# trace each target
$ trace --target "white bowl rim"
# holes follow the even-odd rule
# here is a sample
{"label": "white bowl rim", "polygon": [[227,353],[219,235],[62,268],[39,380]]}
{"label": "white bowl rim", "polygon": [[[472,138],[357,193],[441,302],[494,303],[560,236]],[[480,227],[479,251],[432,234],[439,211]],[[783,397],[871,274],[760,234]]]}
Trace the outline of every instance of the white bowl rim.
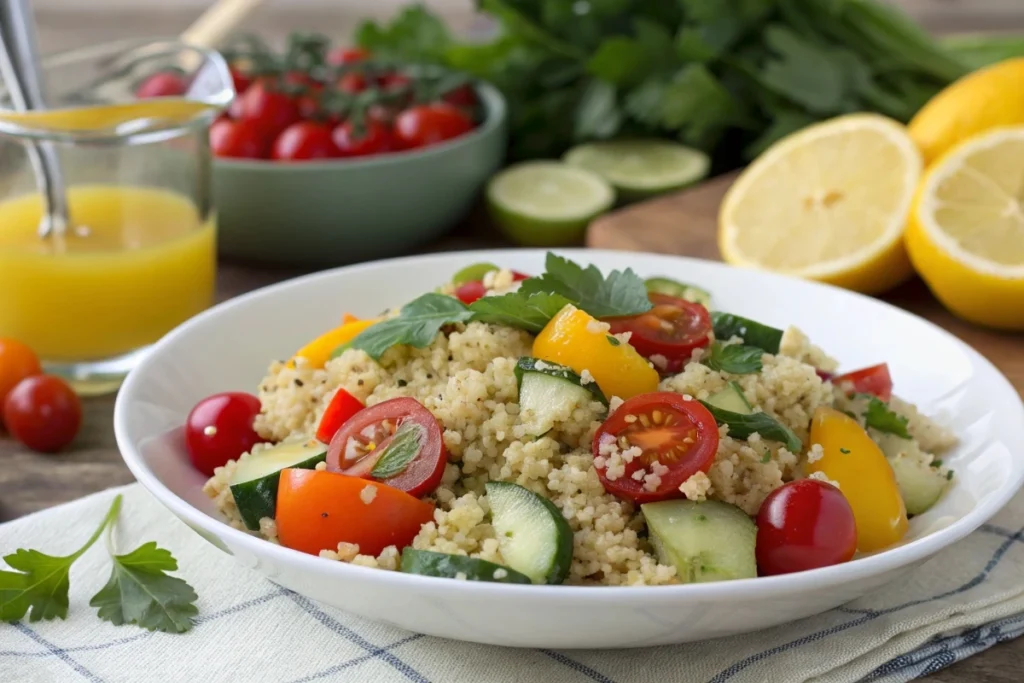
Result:
{"label": "white bowl rim", "polygon": [[[480,596],[511,599],[541,597],[559,603],[573,603],[582,598],[599,601],[646,600],[686,599],[726,602],[744,601],[767,594],[788,595],[807,591],[811,587],[820,588],[868,578],[924,560],[976,530],[1006,505],[1024,484],[1024,465],[1017,467],[1013,477],[994,493],[980,500],[970,512],[945,527],[893,549],[829,567],[782,575],[714,582],[656,586],[579,586],[527,585],[452,580],[384,570],[324,559],[281,546],[230,526],[222,520],[198,510],[169,489],[147,466],[128,436],[128,405],[137,386],[144,381],[147,366],[165,347],[226,308],[277,291],[302,286],[310,280],[334,277],[339,271],[354,272],[448,258],[478,257],[480,261],[493,261],[501,251],[540,256],[549,251],[584,262],[593,254],[623,258],[625,268],[631,256],[667,257],[663,254],[594,249],[483,249],[399,257],[341,267],[304,275],[254,290],[221,303],[183,323],[160,340],[124,381],[115,403],[114,420],[115,438],[125,463],[138,481],[177,516],[212,534],[225,537],[256,556],[266,555],[282,565],[297,565],[307,572],[332,575],[341,581],[350,576],[368,582],[438,591],[448,589]],[[989,370],[1020,399],[1016,407],[1024,421],[1024,401],[1002,373],[977,351],[937,325],[886,302],[829,285],[767,272],[760,274],[769,279],[797,280],[809,287],[831,289],[835,295],[866,299],[931,327],[934,331],[955,343],[977,363]],[[667,255],[684,262],[708,264],[727,269],[725,264],[687,257]]]}

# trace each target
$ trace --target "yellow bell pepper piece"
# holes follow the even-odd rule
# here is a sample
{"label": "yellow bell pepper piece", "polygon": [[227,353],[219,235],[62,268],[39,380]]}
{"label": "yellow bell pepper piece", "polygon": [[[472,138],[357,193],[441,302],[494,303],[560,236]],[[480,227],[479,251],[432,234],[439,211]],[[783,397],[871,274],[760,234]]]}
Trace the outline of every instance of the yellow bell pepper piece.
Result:
{"label": "yellow bell pepper piece", "polygon": [[656,391],[659,380],[658,374],[642,356],[629,344],[619,342],[606,331],[604,325],[585,312],[571,305],[567,305],[554,317],[536,337],[533,347],[533,355],[537,358],[566,366],[578,373],[587,370],[607,397],[617,396],[624,400],[640,394]]}
{"label": "yellow bell pepper piece", "polygon": [[868,552],[886,548],[901,540],[907,531],[908,523],[905,507],[892,469],[881,450],[857,422],[838,410],[822,406],[815,411],[812,421],[810,437],[811,444],[820,444],[824,451],[824,456],[807,466],[808,473],[821,472],[831,480],[838,483],[841,491],[851,505],[856,522],[858,551]]}
{"label": "yellow bell pepper piece", "polygon": [[333,351],[339,346],[353,339],[360,333],[380,320],[380,318],[364,320],[353,319],[324,334],[310,342],[296,352],[295,357],[304,357],[312,368],[322,368],[330,358]]}

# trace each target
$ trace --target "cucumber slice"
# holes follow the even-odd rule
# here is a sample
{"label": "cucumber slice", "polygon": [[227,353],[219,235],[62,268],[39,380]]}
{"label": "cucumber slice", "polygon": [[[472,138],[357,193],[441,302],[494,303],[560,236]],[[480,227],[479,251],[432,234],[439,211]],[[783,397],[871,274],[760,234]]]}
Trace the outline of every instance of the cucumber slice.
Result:
{"label": "cucumber slice", "polygon": [[899,453],[893,458],[889,459],[908,514],[917,515],[925,513],[939,500],[950,484],[949,475],[938,467],[934,467],[904,453]]}
{"label": "cucumber slice", "polygon": [[488,482],[485,487],[492,514],[492,523],[498,536],[499,545],[502,555],[509,566],[527,576],[535,583],[561,584],[567,576],[572,560],[573,534],[570,526],[556,506],[550,501],[517,484],[505,482]]}
{"label": "cucumber slice", "polygon": [[734,336],[742,338],[745,344],[758,347],[770,354],[778,354],[783,331],[737,315],[718,312],[711,313],[715,338],[724,342]]}
{"label": "cucumber slice", "polygon": [[673,500],[644,504],[641,508],[648,527],[650,539],[661,562],[676,567],[680,580],[686,583],[694,583],[757,577],[755,546],[757,530],[753,521],[740,508],[718,501],[706,501]]}
{"label": "cucumber slice", "polygon": [[406,547],[402,552],[400,569],[402,572],[436,577],[455,578],[460,574],[467,580],[506,583],[528,584],[532,582],[529,577],[513,569],[487,561],[470,557],[422,550]]}
{"label": "cucumber slice", "polygon": [[481,280],[489,272],[500,270],[497,265],[487,262],[477,263],[467,266],[456,272],[451,281],[452,285],[460,285],[469,282]]}
{"label": "cucumber slice", "polygon": [[580,391],[586,394],[585,401],[598,401],[607,406],[609,402],[595,381],[583,383],[582,378],[570,368],[559,364],[530,357],[521,357],[514,370],[520,395],[520,405],[525,408],[524,395],[531,408],[542,411],[553,402],[562,403],[577,396],[581,396]]}
{"label": "cucumber slice", "polygon": [[708,403],[719,409],[742,415],[749,415],[753,413],[753,409],[747,400],[740,386],[734,381],[730,381],[725,388],[711,395],[707,400]]}
{"label": "cucumber slice", "polygon": [[254,530],[259,529],[259,520],[264,517],[274,518],[280,471],[287,468],[314,469],[316,465],[326,459],[327,446],[315,439],[303,442],[284,443],[258,452],[239,461],[232,475],[230,489],[241,517],[247,528]]}
{"label": "cucumber slice", "polygon": [[672,296],[703,305],[706,308],[710,309],[711,296],[709,292],[701,288],[664,277],[656,277],[645,280],[646,290],[650,293],[657,293]]}

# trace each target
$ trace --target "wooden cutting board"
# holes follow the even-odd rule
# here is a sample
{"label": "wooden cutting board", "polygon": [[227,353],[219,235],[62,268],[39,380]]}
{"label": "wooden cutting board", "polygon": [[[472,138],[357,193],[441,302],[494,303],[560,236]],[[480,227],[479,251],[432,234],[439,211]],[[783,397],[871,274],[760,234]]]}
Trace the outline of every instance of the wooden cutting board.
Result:
{"label": "wooden cutting board", "polygon": [[591,224],[587,233],[586,242],[589,247],[693,256],[715,260],[721,260],[716,241],[718,208],[725,193],[736,177],[734,173],[717,177],[693,188],[629,206],[601,217]]}

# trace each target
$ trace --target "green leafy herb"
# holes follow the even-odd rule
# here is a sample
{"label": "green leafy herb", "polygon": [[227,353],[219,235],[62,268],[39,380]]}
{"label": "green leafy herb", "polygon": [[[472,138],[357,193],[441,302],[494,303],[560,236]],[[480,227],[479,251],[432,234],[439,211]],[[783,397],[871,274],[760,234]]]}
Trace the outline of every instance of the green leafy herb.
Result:
{"label": "green leafy herb", "polygon": [[889,408],[887,404],[876,397],[872,396],[869,400],[864,416],[866,426],[881,432],[892,434],[904,439],[911,439],[907,427],[908,419]]}
{"label": "green leafy herb", "polygon": [[543,292],[528,294],[520,290],[498,296],[488,296],[477,300],[469,306],[473,320],[516,327],[534,333],[540,332],[550,319],[560,311],[563,307],[571,302],[561,295]]}
{"label": "green leafy herb", "polygon": [[761,459],[761,463],[768,463],[771,459],[771,452],[768,450],[766,450]]}
{"label": "green leafy herb", "polygon": [[709,354],[702,361],[705,365],[713,370],[733,374],[751,374],[760,372],[762,368],[762,358],[764,351],[757,347],[740,344],[732,344],[726,345],[716,342],[711,345]]}
{"label": "green leafy herb", "polygon": [[452,41],[444,22],[434,15],[421,5],[415,4],[404,8],[385,28],[373,22],[365,22],[357,29],[355,38],[359,45],[382,57],[398,57],[421,62],[436,62],[442,60]]}
{"label": "green leafy herb", "polygon": [[850,454],[851,451],[848,449],[844,448],[840,448],[840,453],[845,454]]}
{"label": "green leafy herb", "polygon": [[409,420],[401,424],[382,454],[374,465],[371,471],[371,476],[376,479],[383,480],[396,476],[405,470],[419,452],[424,436],[424,431],[423,427]]}
{"label": "green leafy herb", "polygon": [[740,316],[716,311],[711,314],[715,338],[724,342],[734,337],[742,338],[744,344],[757,347],[770,354],[778,354],[783,331]]}
{"label": "green leafy herb", "polygon": [[617,338],[613,336],[609,335],[607,337],[608,342],[613,346],[619,346],[622,342]]}
{"label": "green leafy herb", "polygon": [[111,538],[113,532],[108,532],[107,545],[114,564],[109,582],[90,600],[90,605],[98,608],[98,616],[116,625],[133,624],[149,630],[170,633],[180,633],[190,630],[198,610],[194,604],[198,597],[192,587],[182,579],[169,575],[165,572],[178,570],[177,562],[170,552],[157,546],[156,542],[148,542],[128,554],[115,555]]}
{"label": "green leafy herb", "polygon": [[947,481],[949,481],[953,478],[954,474],[954,470],[949,470],[946,475]]}
{"label": "green leafy herb", "polygon": [[762,412],[747,414],[742,414],[718,408],[704,401],[701,401],[720,425],[727,425],[729,429],[729,435],[734,438],[745,439],[755,432],[765,438],[780,442],[792,453],[799,453],[802,449],[802,442],[790,429],[770,416]]}
{"label": "green leafy herb", "polygon": [[472,316],[470,309],[453,297],[431,292],[421,296],[404,306],[398,316],[377,323],[360,333],[352,342],[352,348],[361,349],[374,359],[378,359],[391,347],[400,344],[406,344],[419,348],[427,347],[436,337],[443,325],[468,321]]}
{"label": "green leafy herb", "polygon": [[122,498],[118,494],[98,528],[82,547],[70,555],[61,557],[50,556],[35,550],[18,549],[15,553],[5,556],[4,561],[17,572],[0,571],[0,620],[13,621],[23,618],[28,612],[30,621],[48,620],[58,617],[62,619],[66,618],[68,609],[69,574],[72,564],[92,546],[119,512]]}
{"label": "green leafy herb", "polygon": [[526,294],[545,293],[561,295],[579,308],[597,318],[632,315],[646,312],[651,306],[643,280],[630,269],[623,271],[612,271],[606,278],[594,264],[584,268],[569,260],[549,252],[546,259],[546,270],[543,275],[525,280],[518,291]]}
{"label": "green leafy herb", "polygon": [[930,467],[937,468],[941,468],[943,463],[943,459],[935,459],[930,463]]}

